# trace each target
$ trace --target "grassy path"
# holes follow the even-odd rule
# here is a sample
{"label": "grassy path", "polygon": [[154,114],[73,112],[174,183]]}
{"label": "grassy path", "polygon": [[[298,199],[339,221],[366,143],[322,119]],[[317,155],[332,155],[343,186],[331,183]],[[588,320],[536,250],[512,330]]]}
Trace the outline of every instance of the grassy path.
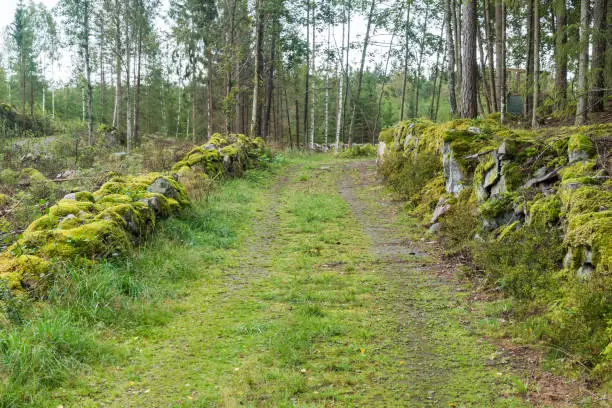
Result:
{"label": "grassy path", "polygon": [[221,406],[284,407],[360,406],[365,407],[524,407],[523,400],[513,396],[512,376],[502,368],[488,365],[488,356],[495,350],[471,331],[469,314],[462,303],[464,294],[436,276],[437,262],[409,239],[414,233],[408,221],[399,219],[397,205],[383,199],[370,162],[338,162],[320,154],[284,167],[271,178],[269,173],[253,173],[248,178],[227,183],[196,211],[200,221],[178,222],[172,243],[158,242],[139,255],[148,259],[181,258],[193,269],[193,279],[176,283],[185,287],[162,305],[170,317],[162,325],[139,325],[107,334],[107,341],[119,344],[124,355],[111,364],[102,364],[52,393],[53,404],[68,407],[108,406],[117,407]]}

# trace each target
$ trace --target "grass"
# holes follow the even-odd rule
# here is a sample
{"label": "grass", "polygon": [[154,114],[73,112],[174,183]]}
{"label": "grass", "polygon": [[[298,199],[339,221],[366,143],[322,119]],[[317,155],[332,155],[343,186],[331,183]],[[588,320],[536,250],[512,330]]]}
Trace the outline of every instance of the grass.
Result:
{"label": "grass", "polygon": [[[94,266],[71,265],[51,292],[48,305],[27,305],[21,309],[25,324],[17,325],[5,323],[0,334],[0,358],[1,406],[189,406],[193,407],[272,406],[276,407],[347,406],[489,406],[522,407],[521,399],[499,397],[505,393],[516,394],[512,378],[484,365],[492,348],[478,339],[461,322],[469,317],[459,296],[409,263],[387,264],[372,249],[375,243],[364,231],[364,225],[386,225],[390,235],[406,236],[414,225],[400,222],[376,202],[377,192],[360,186],[358,199],[366,206],[360,219],[338,191],[338,182],[348,173],[326,155],[289,156],[285,164],[272,170],[248,172],[246,178],[228,181],[190,211],[162,223],[154,238],[129,258]],[[416,263],[432,261],[420,257]]]}

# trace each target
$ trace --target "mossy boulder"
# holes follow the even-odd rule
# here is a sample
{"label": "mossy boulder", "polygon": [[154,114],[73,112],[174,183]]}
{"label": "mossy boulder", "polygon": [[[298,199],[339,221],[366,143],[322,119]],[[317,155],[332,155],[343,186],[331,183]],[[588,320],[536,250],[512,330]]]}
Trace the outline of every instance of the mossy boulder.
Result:
{"label": "mossy boulder", "polygon": [[592,156],[594,152],[594,148],[593,143],[589,137],[581,133],[577,133],[570,136],[568,143],[568,158],[570,163],[572,163],[583,160],[586,160]]}
{"label": "mossy boulder", "polygon": [[42,258],[31,255],[21,255],[14,257],[4,252],[0,257],[0,278],[11,291],[17,292],[25,290],[38,293],[43,293],[48,286],[52,275],[53,267],[52,263]]}

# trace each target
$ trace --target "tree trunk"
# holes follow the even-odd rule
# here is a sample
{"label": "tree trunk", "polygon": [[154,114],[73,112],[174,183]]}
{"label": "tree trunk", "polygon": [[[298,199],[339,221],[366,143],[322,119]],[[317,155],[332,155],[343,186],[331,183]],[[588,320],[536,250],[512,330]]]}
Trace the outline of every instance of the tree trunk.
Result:
{"label": "tree trunk", "polygon": [[487,53],[487,59],[489,71],[490,98],[492,103],[492,109],[497,112],[499,110],[496,85],[494,64],[493,43],[493,36],[491,31],[490,4],[489,0],[485,0],[484,8],[485,25],[484,23],[485,33],[485,41]]}
{"label": "tree trunk", "polygon": [[325,145],[327,146],[329,142],[328,137],[329,139],[329,95],[330,91],[329,86],[329,77],[330,63],[329,57],[330,49],[331,23],[328,23],[327,43],[326,50],[327,52],[326,59],[325,90],[325,120],[324,135]]}
{"label": "tree trunk", "polygon": [[381,112],[381,108],[384,91],[387,81],[387,75],[389,63],[392,53],[393,47],[393,43],[395,36],[395,31],[393,31],[391,39],[389,44],[389,48],[387,54],[383,76],[384,79],[381,86],[381,90],[379,95],[377,107],[377,112],[374,123],[372,131],[372,144],[375,144],[376,136],[377,136],[378,124]]}
{"label": "tree trunk", "polygon": [[295,100],[295,108],[296,128],[296,147],[299,148],[300,146],[300,129],[299,116],[300,116],[299,103],[297,97]]}
{"label": "tree trunk", "polygon": [[309,99],[310,86],[309,82],[310,78],[310,16],[310,0],[306,0],[307,15],[306,28],[307,33],[306,48],[306,58],[307,66],[305,78],[305,88],[304,111],[304,139],[303,144],[305,148],[307,144],[308,130]]}
{"label": "tree trunk", "polygon": [[196,109],[197,87],[197,77],[194,69],[192,76],[192,86],[191,99],[192,105],[191,109],[192,135],[192,141],[195,145],[197,139],[196,132]]}
{"label": "tree trunk", "polygon": [[121,74],[122,70],[121,49],[121,31],[119,14],[120,16],[120,4],[119,0],[115,0],[115,50],[115,97],[113,117],[112,126],[118,128],[119,126],[121,103],[122,96],[121,93]]}
{"label": "tree trunk", "polygon": [[455,91],[456,87],[455,76],[455,52],[453,34],[453,20],[452,16],[454,13],[451,6],[451,0],[445,0],[445,5],[446,9],[445,13],[446,23],[446,34],[448,57],[447,78],[448,85],[450,117],[457,117],[457,105]]}
{"label": "tree trunk", "polygon": [[[106,124],[106,113],[107,111],[105,94],[106,94],[105,66],[104,62],[103,43],[103,39],[101,39],[99,53],[100,77],[100,95],[101,115],[101,119],[98,120]],[[101,31],[103,28],[101,26]]]}
{"label": "tree trunk", "polygon": [[[343,90],[343,80],[344,76],[341,71],[338,77],[338,64],[336,64],[336,76],[338,79],[338,88],[337,109],[335,144],[336,152],[339,151],[340,136],[342,125],[342,112]],[[343,21],[342,26],[342,46],[344,46],[345,32],[345,24]],[[344,52],[341,48],[340,53],[340,59],[339,64],[341,68],[343,65]]]}
{"label": "tree trunk", "polygon": [[126,93],[126,132],[127,152],[131,154],[133,141],[132,136],[131,108],[130,87],[130,67],[131,63],[130,44],[131,39],[130,36],[130,28],[126,20],[126,43],[125,47],[126,75],[126,87],[125,85]]}
{"label": "tree trunk", "polygon": [[415,104],[412,117],[419,117],[419,108],[420,84],[421,70],[423,57],[425,46],[425,40],[427,32],[427,22],[429,9],[426,7],[425,13],[425,17],[423,23],[422,34],[418,59],[417,66],[415,82]]}
{"label": "tree trunk", "polygon": [[538,127],[537,118],[538,97],[539,91],[539,80],[540,58],[539,53],[540,47],[539,43],[540,33],[540,23],[539,12],[540,4],[539,0],[534,0],[534,58],[534,70],[533,75],[534,79],[533,96],[533,105],[531,123],[532,128]]}
{"label": "tree trunk", "polygon": [[555,97],[557,109],[561,109],[566,105],[567,91],[567,77],[568,61],[566,45],[567,41],[566,26],[567,28],[566,17],[566,9],[565,0],[556,0],[553,6],[556,18],[555,46],[554,49],[555,75]]}
{"label": "tree trunk", "polygon": [[348,0],[347,9],[347,31],[346,54],[345,67],[344,71],[345,83],[345,94],[343,102],[343,123],[342,121],[343,128],[342,141],[344,141],[346,133],[345,128],[347,123],[346,116],[348,110],[346,104],[351,94],[349,65],[350,59],[350,42],[351,16],[352,0]]}
{"label": "tree trunk", "polygon": [[527,32],[528,36],[527,40],[528,44],[526,83],[525,93],[526,99],[525,108],[526,106],[526,117],[530,119],[532,115],[533,101],[532,93],[533,85],[534,59],[533,60],[534,52],[533,46],[534,44],[534,0],[528,0],[527,15]]}
{"label": "tree trunk", "polygon": [[214,116],[213,93],[213,66],[212,49],[209,45],[208,50],[208,69],[207,76],[208,82],[207,86],[208,90],[208,138],[212,137],[214,130],[214,121],[213,123]]}
{"label": "tree trunk", "polygon": [[462,81],[462,53],[461,49],[462,41],[461,7],[461,3],[457,4],[457,2],[461,2],[461,0],[451,0],[453,5],[452,6],[452,13],[454,32],[454,37],[455,43],[454,47],[455,51],[456,75],[456,86],[459,91]]}
{"label": "tree trunk", "polygon": [[[437,97],[435,111],[433,118],[434,121],[437,121],[439,108],[440,104],[441,91],[442,87],[442,79],[441,76],[438,85]],[[442,70],[446,61],[446,49],[445,51],[442,63]]]}
{"label": "tree trunk", "polygon": [[285,105],[288,129],[289,146],[291,147],[293,146],[291,124],[290,114],[289,107],[287,92],[286,87],[284,90],[285,101]]}
{"label": "tree trunk", "polygon": [[[604,80],[605,64],[607,21],[607,11],[606,0],[595,0],[593,7],[593,51],[591,73],[592,71],[592,112],[602,112],[604,109],[604,92],[605,84]],[[607,68],[612,70],[612,67]]]}
{"label": "tree trunk", "polygon": [[578,72],[577,106],[576,111],[575,125],[578,126],[585,124],[587,117],[587,106],[586,77],[588,67],[589,49],[588,51],[589,37],[589,0],[581,0],[580,17],[580,48]]}
{"label": "tree trunk", "polygon": [[138,31],[137,59],[136,76],[135,93],[134,110],[134,143],[138,143],[139,138],[140,122],[140,111],[141,89],[141,68],[142,46],[142,28],[139,26]]}
{"label": "tree trunk", "polygon": [[401,99],[400,114],[400,121],[404,120],[405,103],[406,95],[406,89],[408,73],[409,47],[409,38],[410,16],[410,8],[411,2],[407,6],[406,16],[405,31],[405,42],[404,46],[405,48],[403,76],[402,95]]}
{"label": "tree trunk", "polygon": [[461,118],[473,118],[477,116],[477,71],[476,48],[476,0],[463,0],[463,8],[462,13],[463,17],[462,28],[463,26],[462,41],[462,69],[461,94]]}
{"label": "tree trunk", "polygon": [[356,96],[354,100],[353,108],[351,118],[351,122],[349,128],[349,134],[348,143],[349,147],[352,146],[353,141],[353,137],[352,133],[354,122],[356,109],[359,104],[362,87],[363,74],[368,44],[369,44],[371,24],[373,19],[376,2],[376,0],[371,0],[371,4],[368,16],[366,31],[363,44],[361,60],[359,73],[358,78],[358,82]]}
{"label": "tree trunk", "polygon": [[[276,31],[272,34],[272,38],[270,54],[270,59],[268,72],[267,91],[267,103],[265,115],[263,123],[263,137],[267,142],[269,137],[270,121],[274,91],[274,72],[276,61],[275,62],[276,40]],[[277,25],[275,24],[275,30],[277,29]]]}
{"label": "tree trunk", "polygon": [[429,117],[433,120],[434,105],[436,92],[436,84],[439,80],[441,83],[440,66],[439,62],[440,53],[444,51],[442,41],[445,31],[446,20],[443,20],[440,35],[437,49],[436,54],[436,61],[434,71],[434,76],[432,90],[432,96],[429,111]]}
{"label": "tree trunk", "polygon": [[[487,110],[486,111],[487,113],[491,113],[492,105],[490,98],[490,90],[486,75],[485,55],[484,54],[482,33],[478,24],[477,25],[477,38],[478,48],[480,60],[480,75],[478,75],[478,82],[482,84],[483,90],[485,97]],[[480,93],[480,84],[478,87]],[[483,107],[482,112],[485,113],[484,109]]]}
{"label": "tree trunk", "polygon": [[499,107],[502,124],[503,123],[505,112],[506,90],[506,78],[505,55],[505,39],[506,35],[505,30],[505,5],[504,0],[495,0],[495,23],[496,35],[495,40],[496,70],[497,78],[496,83],[497,89],[496,93],[499,100]]}
{"label": "tree trunk", "polygon": [[[316,52],[316,43],[315,39],[316,25],[316,11],[315,6],[316,2],[313,1],[312,20],[312,55],[311,60],[312,70],[313,74],[316,74],[315,68]],[[310,141],[310,148],[314,149],[315,118],[315,92],[314,88],[311,93],[312,102],[311,103],[311,118]]]}
{"label": "tree trunk", "polygon": [[258,136],[261,130],[260,116],[258,113],[260,112],[259,103],[259,90],[261,82],[262,70],[263,32],[263,23],[262,8],[261,4],[262,0],[258,0],[256,4],[256,17],[257,21],[256,28],[256,38],[255,61],[255,72],[253,82],[253,93],[252,110],[250,131],[249,133],[252,138]]}

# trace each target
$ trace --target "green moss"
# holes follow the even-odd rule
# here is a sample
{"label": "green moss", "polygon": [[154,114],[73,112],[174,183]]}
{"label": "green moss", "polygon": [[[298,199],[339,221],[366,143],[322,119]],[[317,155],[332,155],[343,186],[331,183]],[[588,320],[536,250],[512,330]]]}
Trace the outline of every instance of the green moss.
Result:
{"label": "green moss", "polygon": [[211,144],[216,146],[219,147],[223,147],[229,144],[229,143],[228,139],[221,134],[218,133],[214,133],[208,141],[207,144]]}
{"label": "green moss", "polygon": [[567,192],[561,196],[564,201],[564,209],[566,216],[570,218],[576,215],[589,212],[597,212],[608,208],[612,202],[612,192],[604,189],[592,186],[583,186],[572,192]]}
{"label": "green moss", "polygon": [[504,241],[504,239],[508,237],[510,233],[514,232],[515,231],[519,228],[521,224],[520,221],[515,221],[510,224],[500,227],[497,231],[497,236],[496,240],[499,242]]}
{"label": "green moss", "polygon": [[[593,253],[593,258],[591,262],[599,273],[610,273],[612,270],[612,210],[581,214],[571,218],[567,230],[564,242],[567,247],[577,249],[586,247],[591,249]],[[574,249],[573,253],[581,253]]]}
{"label": "green moss", "polygon": [[28,227],[25,232],[36,231],[50,230],[56,227],[58,223],[58,218],[50,214],[47,214],[40,217],[31,223]]}
{"label": "green moss", "polygon": [[588,160],[586,161],[581,161],[568,166],[560,170],[560,174],[563,182],[566,182],[573,179],[577,179],[586,177],[591,176],[595,174],[596,160]]}
{"label": "green moss", "polygon": [[489,219],[494,219],[503,214],[512,210],[517,201],[519,197],[516,193],[509,192],[493,198],[486,200],[479,208],[479,212],[482,217]]}
{"label": "green moss", "polygon": [[19,174],[15,171],[9,168],[7,168],[0,171],[0,183],[5,185],[9,185],[11,186],[16,184],[18,180],[19,176]]}
{"label": "green moss", "polygon": [[553,195],[546,197],[539,197],[529,203],[528,204],[528,215],[529,213],[528,221],[531,225],[535,224],[544,226],[545,225],[551,226],[556,224],[559,222],[561,214],[562,204],[561,200],[558,195]]}
{"label": "green moss", "polygon": [[49,214],[54,217],[59,218],[64,217],[70,214],[77,215],[81,212],[91,212],[96,210],[94,204],[88,201],[76,201],[72,200],[62,199],[49,209]]}
{"label": "green moss", "polygon": [[10,197],[5,194],[0,193],[0,207],[4,207],[8,205],[11,201]]}
{"label": "green moss", "polygon": [[75,216],[73,217],[66,217],[60,221],[57,227],[59,229],[68,229],[75,228],[82,225],[87,222],[90,218],[83,218]]}
{"label": "green moss", "polygon": [[482,186],[485,180],[485,176],[487,172],[493,168],[495,164],[495,158],[491,155],[486,155],[481,160],[476,167],[474,171],[473,180],[474,189],[476,190]]}
{"label": "green moss", "polygon": [[224,156],[234,157],[238,155],[240,150],[239,151],[239,147],[235,144],[231,144],[233,145],[226,146],[221,149],[220,152],[221,155]]}
{"label": "green moss", "polygon": [[508,162],[503,164],[502,169],[502,175],[506,182],[506,186],[509,191],[513,191],[518,189],[526,180],[526,173],[517,163],[513,162]]}
{"label": "green moss", "polygon": [[428,181],[419,193],[411,198],[411,202],[415,207],[411,214],[419,216],[426,222],[430,221],[434,210],[439,200],[445,193],[445,181],[443,175],[440,175]]}
{"label": "green moss", "polygon": [[96,201],[97,204],[112,203],[130,203],[132,202],[132,198],[124,194],[109,194],[98,198]]}
{"label": "green moss", "polygon": [[93,194],[89,192],[83,191],[81,192],[76,192],[75,195],[76,201],[85,201],[94,202],[95,200]]}
{"label": "green moss", "polygon": [[37,170],[33,168],[25,168],[21,170],[19,177],[20,181],[25,183],[42,182],[48,182],[48,179],[41,173]]}
{"label": "green moss", "polygon": [[114,221],[99,219],[73,229],[65,230],[55,230],[53,236],[53,241],[43,244],[40,248],[40,253],[49,258],[59,257],[65,260],[75,259],[79,257],[90,258],[94,257],[99,258],[119,253],[123,253],[131,247],[131,240],[129,239],[127,231],[123,229],[121,225]]}
{"label": "green moss", "polygon": [[577,133],[569,136],[568,147],[568,151],[583,151],[589,155],[592,155],[594,152],[594,147],[591,139],[587,136],[581,133]]}
{"label": "green moss", "polygon": [[39,257],[31,255],[22,255],[15,257],[4,255],[0,257],[0,279],[4,280],[10,290],[17,290],[27,289],[34,292],[40,292],[48,285],[53,269],[52,263]]}
{"label": "green moss", "polygon": [[391,128],[387,128],[382,130],[379,134],[379,141],[386,143],[388,145],[392,143],[394,136],[395,129],[396,128],[392,127]]}
{"label": "green moss", "polygon": [[205,156],[203,152],[194,152],[196,153],[192,153],[188,156],[186,161],[187,165],[191,166],[203,160]]}

